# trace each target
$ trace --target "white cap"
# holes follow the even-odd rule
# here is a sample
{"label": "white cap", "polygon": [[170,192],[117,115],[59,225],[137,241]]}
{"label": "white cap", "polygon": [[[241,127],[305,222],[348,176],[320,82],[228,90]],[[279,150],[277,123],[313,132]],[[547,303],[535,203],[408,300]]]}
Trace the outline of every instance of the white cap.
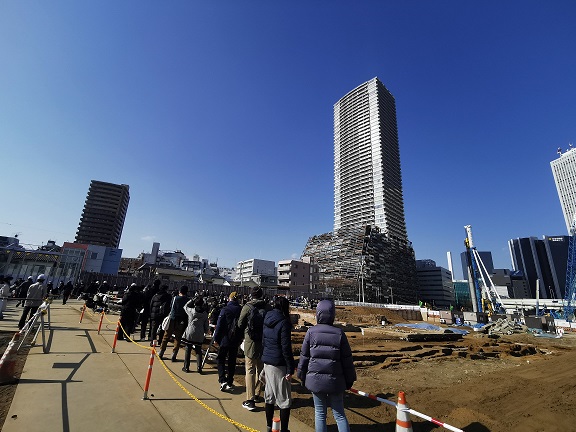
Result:
{"label": "white cap", "polygon": [[43,274],[39,274],[37,277],[37,281],[41,281],[45,280],[45,275]]}

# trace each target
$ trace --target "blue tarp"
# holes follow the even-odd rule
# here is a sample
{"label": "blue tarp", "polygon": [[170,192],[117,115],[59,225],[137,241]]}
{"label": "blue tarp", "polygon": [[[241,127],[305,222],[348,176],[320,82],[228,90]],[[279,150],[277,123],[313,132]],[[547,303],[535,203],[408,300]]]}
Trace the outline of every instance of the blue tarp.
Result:
{"label": "blue tarp", "polygon": [[466,335],[470,332],[466,330],[451,327],[448,329],[444,328],[434,325],[426,323],[401,323],[394,326],[412,328],[421,330],[436,331],[445,331],[447,330],[451,332]]}

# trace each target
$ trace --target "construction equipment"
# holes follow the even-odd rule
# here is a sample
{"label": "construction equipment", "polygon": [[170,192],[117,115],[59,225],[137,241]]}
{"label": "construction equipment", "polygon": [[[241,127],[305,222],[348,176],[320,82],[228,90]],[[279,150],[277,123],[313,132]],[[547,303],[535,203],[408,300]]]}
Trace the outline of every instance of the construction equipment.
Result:
{"label": "construction equipment", "polygon": [[492,281],[489,276],[486,268],[476,248],[473,243],[471,225],[466,225],[465,228],[467,236],[465,240],[467,263],[468,265],[469,279],[471,286],[471,293],[473,304],[474,312],[486,312],[490,315],[497,314],[505,314],[506,312],[501,299]]}
{"label": "construction equipment", "polygon": [[574,312],[576,301],[576,212],[572,218],[572,222],[570,227],[567,266],[566,281],[564,301],[563,309],[564,317],[568,322],[574,319]]}

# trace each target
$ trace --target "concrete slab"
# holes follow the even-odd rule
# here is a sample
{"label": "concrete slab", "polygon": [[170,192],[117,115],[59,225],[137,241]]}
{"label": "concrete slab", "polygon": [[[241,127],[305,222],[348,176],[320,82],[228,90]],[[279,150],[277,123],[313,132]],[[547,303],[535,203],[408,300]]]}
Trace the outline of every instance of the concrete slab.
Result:
{"label": "concrete slab", "polygon": [[[118,340],[115,354],[111,352],[118,315],[106,316],[99,336],[97,332],[100,315],[87,312],[79,324],[81,301],[70,300],[65,306],[56,300],[51,307],[51,329],[45,333],[49,352],[43,353],[41,336],[37,340],[37,345],[31,348],[7,418],[3,428],[3,432],[42,431],[115,431],[126,430],[163,432],[216,431],[221,432],[249,430],[266,431],[266,424],[263,403],[252,413],[241,406],[245,396],[245,387],[237,387],[233,393],[221,392],[218,385],[216,365],[208,363],[203,374],[181,372],[182,361],[173,363],[168,360],[165,364],[173,379],[156,358],[154,364],[149,392],[149,400],[142,400],[150,355],[148,343],[137,344]],[[0,329],[16,331],[22,308],[15,308],[15,302],[9,302],[4,321],[0,321]],[[308,432],[314,430],[292,417],[289,425],[292,432]],[[236,424],[227,421],[225,417],[232,419]],[[166,354],[172,354],[170,346]],[[196,369],[193,361],[190,369]],[[184,358],[181,350],[179,358]]]}

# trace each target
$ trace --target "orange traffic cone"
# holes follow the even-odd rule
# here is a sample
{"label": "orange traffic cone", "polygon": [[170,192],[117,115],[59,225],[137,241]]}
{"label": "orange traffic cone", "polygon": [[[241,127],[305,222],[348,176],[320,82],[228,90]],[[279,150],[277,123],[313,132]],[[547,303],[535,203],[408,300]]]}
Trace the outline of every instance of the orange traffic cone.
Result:
{"label": "orange traffic cone", "polygon": [[0,360],[0,383],[6,383],[11,382],[15,380],[14,373],[15,375],[16,358],[17,348],[16,346],[20,336],[20,333],[15,333],[14,337],[9,344],[4,354]]}
{"label": "orange traffic cone", "polygon": [[406,402],[405,395],[404,391],[400,391],[398,395],[397,408],[396,432],[413,432],[412,423],[408,411],[409,407]]}
{"label": "orange traffic cone", "polygon": [[280,418],[276,417],[274,418],[273,419],[272,428],[271,432],[280,432]]}

